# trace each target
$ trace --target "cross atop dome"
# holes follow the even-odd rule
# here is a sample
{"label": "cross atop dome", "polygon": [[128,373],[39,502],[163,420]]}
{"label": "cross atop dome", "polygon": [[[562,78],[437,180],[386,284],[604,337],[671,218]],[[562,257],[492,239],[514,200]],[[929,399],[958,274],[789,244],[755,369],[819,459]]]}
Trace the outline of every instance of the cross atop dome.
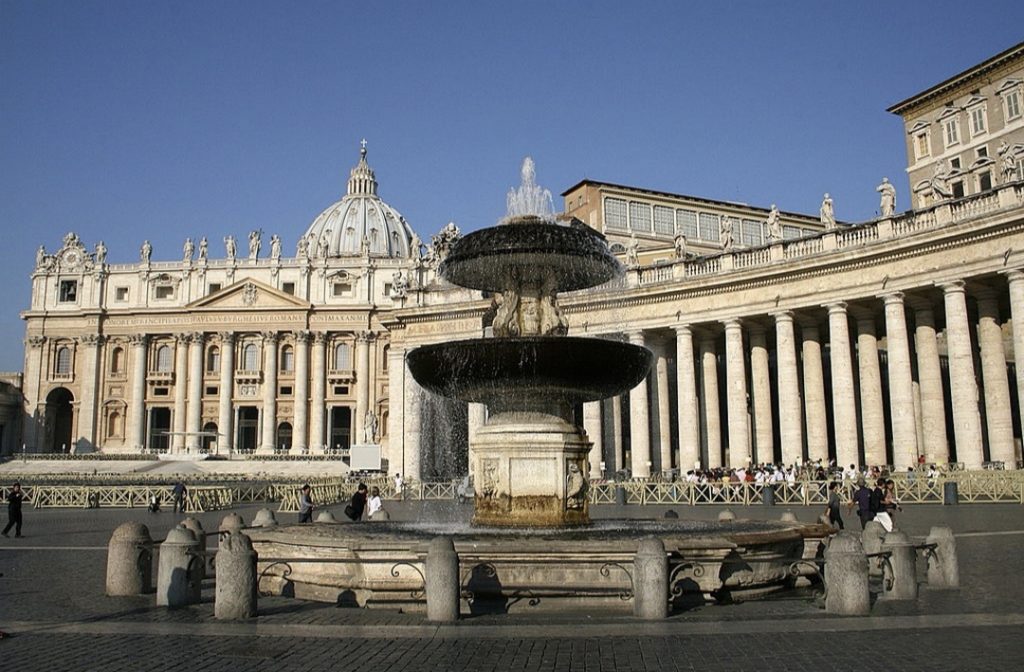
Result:
{"label": "cross atop dome", "polygon": [[365,157],[366,153],[367,149],[366,151],[367,142],[365,138],[363,138],[360,143],[361,149],[361,157]]}
{"label": "cross atop dome", "polygon": [[358,163],[350,172],[350,176],[348,183],[347,194],[352,195],[356,194],[371,195],[376,195],[377,187],[374,173],[366,161],[367,148],[366,148],[367,142],[365,138],[360,141],[360,158]]}

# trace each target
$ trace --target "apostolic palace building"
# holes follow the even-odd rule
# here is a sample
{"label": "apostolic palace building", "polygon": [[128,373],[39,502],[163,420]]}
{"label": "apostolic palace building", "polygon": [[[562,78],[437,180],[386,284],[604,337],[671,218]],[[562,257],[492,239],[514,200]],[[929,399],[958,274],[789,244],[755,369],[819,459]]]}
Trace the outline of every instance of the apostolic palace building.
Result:
{"label": "apostolic palace building", "polygon": [[[904,121],[911,193],[897,193],[887,180],[863,196],[880,201],[878,218],[862,222],[836,221],[828,195],[813,216],[584,179],[564,192],[564,219],[575,218],[603,233],[628,270],[620,281],[559,297],[571,334],[630,340],[653,350],[656,363],[646,381],[622,397],[584,405],[577,413],[595,447],[591,454],[591,476],[623,471],[640,478],[673,469],[836,459],[841,464],[888,464],[904,469],[919,461],[1016,468],[1021,455],[1024,355],[1024,303],[1024,42],[891,107]],[[23,376],[4,379],[0,392],[3,451],[54,452],[179,452],[324,454],[364,443],[379,444],[389,469],[411,479],[451,477],[466,469],[465,438],[484,422],[485,410],[431,397],[418,387],[405,365],[406,352],[424,343],[485,336],[493,313],[492,298],[444,283],[435,270],[460,232],[450,223],[424,244],[400,213],[382,200],[364,146],[342,197],[306,226],[268,237],[257,231],[239,240],[218,231],[169,253],[140,240],[140,260],[108,260],[104,244],[69,233],[52,253],[40,246],[31,280]]]}

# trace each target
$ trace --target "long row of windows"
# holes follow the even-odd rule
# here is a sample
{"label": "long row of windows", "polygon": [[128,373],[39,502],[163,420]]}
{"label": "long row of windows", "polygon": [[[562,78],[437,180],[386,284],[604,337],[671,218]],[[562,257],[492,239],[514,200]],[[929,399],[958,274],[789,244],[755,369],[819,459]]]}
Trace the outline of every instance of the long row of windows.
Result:
{"label": "long row of windows", "polygon": [[[612,231],[631,232],[672,237],[678,232],[690,240],[698,240],[716,243],[721,243],[721,216],[716,213],[674,208],[623,199],[609,197],[604,199],[605,221],[606,229]],[[766,241],[763,222],[750,219],[731,218],[731,232],[734,243],[745,246],[760,246]],[[802,237],[806,232],[798,226],[786,225],[783,229],[783,237],[787,239]]]}
{"label": "long row of windows", "polygon": [[[984,98],[977,96],[969,100],[963,109],[967,118],[967,129],[972,139],[989,132],[988,108]],[[1021,83],[1012,80],[1005,83],[997,92],[1002,101],[1004,125],[1022,118],[1022,102]],[[942,132],[942,138],[945,148],[954,147],[962,142],[963,138],[960,109],[950,106],[937,120]],[[922,121],[912,129],[915,161],[931,156],[930,138],[932,134]]]}

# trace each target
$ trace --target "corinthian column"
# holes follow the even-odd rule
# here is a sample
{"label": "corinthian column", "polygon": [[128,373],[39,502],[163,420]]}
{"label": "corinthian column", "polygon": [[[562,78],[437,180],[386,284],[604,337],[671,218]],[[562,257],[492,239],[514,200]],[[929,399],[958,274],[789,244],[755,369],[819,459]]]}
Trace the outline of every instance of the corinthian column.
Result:
{"label": "corinthian column", "polygon": [[80,341],[84,346],[82,362],[82,382],[80,387],[81,401],[79,409],[77,437],[93,449],[99,443],[96,428],[96,417],[97,413],[96,404],[99,381],[99,349],[104,340],[102,336],[95,334],[89,334],[81,337]]}
{"label": "corinthian column", "polygon": [[980,469],[983,462],[983,454],[981,424],[978,403],[978,390],[976,382],[964,285],[962,280],[941,285],[943,290],[946,316],[947,346],[957,459],[969,469]]}
{"label": "corinthian column", "polygon": [[384,449],[384,455],[387,459],[390,473],[402,473],[405,432],[405,419],[404,415],[405,401],[405,350],[392,345],[388,352],[389,395],[388,442]]}
{"label": "corinthian column", "polygon": [[[874,315],[868,312],[859,314],[857,321],[857,343],[863,439],[864,445],[865,462],[870,465],[878,465],[887,464],[884,407],[877,339]],[[841,464],[845,468],[849,464]]]}
{"label": "corinthian column", "polygon": [[705,468],[717,468],[722,466],[722,451],[720,414],[718,384],[717,355],[714,337],[706,336],[699,341],[699,349],[701,359],[708,461]]}
{"label": "corinthian column", "polygon": [[695,357],[692,329],[687,325],[676,326],[676,348],[678,423],[679,469],[682,474],[693,468],[700,459],[700,425],[694,361]]}
{"label": "corinthian column", "polygon": [[372,408],[372,403],[370,399],[371,390],[369,382],[370,374],[370,348],[373,335],[368,332],[357,334],[356,341],[356,402],[353,439],[350,443],[367,443],[364,436],[365,418],[368,409]]}
{"label": "corinthian column", "polygon": [[738,319],[731,319],[724,322],[725,330],[727,388],[727,405],[729,436],[728,446],[729,466],[733,468],[739,468],[749,464],[750,447],[747,402],[746,376],[742,327]]}
{"label": "corinthian column", "polygon": [[295,333],[295,362],[296,366],[293,429],[293,439],[290,453],[298,455],[307,453],[308,441],[308,414],[309,392],[309,339],[311,334],[307,331],[301,330]]}
{"label": "corinthian column", "polygon": [[204,342],[202,333],[197,332],[189,335],[188,362],[188,387],[186,445],[188,452],[197,453],[200,447],[200,438],[197,434],[201,431],[202,407],[203,359]]}
{"label": "corinthian column", "polygon": [[791,465],[801,460],[803,452],[803,432],[802,423],[803,411],[800,390],[796,351],[796,343],[793,316],[790,311],[773,314],[776,325],[776,340],[778,377],[779,419],[782,460],[784,464]]}
{"label": "corinthian column", "polygon": [[1009,468],[1015,467],[1016,460],[1008,379],[1006,369],[1006,361],[1002,331],[999,320],[998,301],[993,291],[987,289],[978,296],[979,323],[978,330],[981,358],[990,457],[991,461],[1002,461]]}
{"label": "corinthian column", "polygon": [[315,332],[313,336],[312,357],[309,447],[312,454],[323,454],[325,443],[325,371],[327,334],[323,332]]}
{"label": "corinthian column", "polygon": [[276,438],[277,416],[278,350],[278,334],[274,332],[263,332],[264,368],[262,421],[262,441],[257,452],[263,454],[272,454],[275,449]]}
{"label": "corinthian column", "polygon": [[670,404],[669,383],[669,361],[668,344],[664,343],[659,346],[656,358],[656,381],[659,449],[659,468],[663,472],[672,468]]}
{"label": "corinthian column", "polygon": [[133,449],[141,453],[144,449],[146,417],[145,406],[147,350],[148,338],[143,334],[135,334],[128,337],[132,352],[132,367],[131,394],[129,414],[130,423],[129,446]]}
{"label": "corinthian column", "polygon": [[921,447],[927,463],[945,463],[949,461],[949,450],[947,438],[945,404],[933,309],[930,303],[919,299],[914,305],[915,336],[921,404],[922,428],[923,443]]}
{"label": "corinthian column", "polygon": [[186,418],[188,354],[188,334],[178,334],[176,338],[175,359],[174,401],[173,422],[173,433],[170,452],[179,453],[184,451],[185,444]]}
{"label": "corinthian column", "polygon": [[1024,273],[1018,268],[1005,273],[1008,283],[1010,308],[1011,312],[1012,332],[1018,399],[1021,424],[1024,425]]}
{"label": "corinthian column", "polygon": [[802,345],[806,423],[808,455],[810,460],[820,460],[826,464],[828,460],[828,442],[821,345],[817,323],[805,322],[802,326]]}
{"label": "corinthian column", "polygon": [[614,453],[614,467],[615,471],[620,471],[625,469],[623,417],[622,403],[624,398],[628,399],[627,395],[617,395],[611,399],[612,413],[612,434]]}
{"label": "corinthian column", "polygon": [[[651,458],[650,445],[647,376],[631,390],[629,394],[631,458],[631,469],[633,477],[646,478],[650,476],[650,464]],[[630,332],[629,337],[629,342],[635,345],[644,346],[644,337],[642,332]]]}
{"label": "corinthian column", "polygon": [[888,355],[888,375],[890,394],[890,411],[893,429],[893,452],[894,466],[898,469],[904,470],[916,464],[918,450],[909,341],[907,332],[903,298],[901,292],[884,295],[886,323],[886,335]]}
{"label": "corinthian column", "polygon": [[220,376],[218,410],[218,453],[223,452],[230,455],[234,448],[233,407],[234,346],[236,337],[230,332],[220,332]]}
{"label": "corinthian column", "polygon": [[751,356],[751,371],[754,423],[754,441],[757,458],[751,461],[758,463],[774,461],[774,443],[769,355],[764,326],[753,324],[749,327]]}
{"label": "corinthian column", "polygon": [[421,481],[421,428],[422,398],[423,390],[415,380],[406,363],[405,378],[405,442],[404,469],[406,481]]}

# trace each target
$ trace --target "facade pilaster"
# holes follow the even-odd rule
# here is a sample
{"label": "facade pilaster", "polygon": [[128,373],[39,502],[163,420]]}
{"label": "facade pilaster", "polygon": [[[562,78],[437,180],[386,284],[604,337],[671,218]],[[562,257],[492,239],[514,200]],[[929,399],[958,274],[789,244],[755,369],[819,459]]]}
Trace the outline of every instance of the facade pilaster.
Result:
{"label": "facade pilaster", "polygon": [[707,451],[707,464],[702,465],[706,468],[717,468],[722,466],[722,451],[721,422],[719,402],[717,354],[714,337],[706,336],[699,340],[699,348],[701,361],[704,402],[704,409]]}
{"label": "facade pilaster", "polygon": [[405,435],[404,476],[405,480],[419,482],[421,478],[421,441],[422,399],[423,391],[406,365],[405,376]]}
{"label": "facade pilaster", "polygon": [[[97,334],[86,334],[79,339],[83,346],[80,392],[80,401],[77,432],[73,437],[73,442],[77,448],[95,449],[99,443],[96,429],[97,405],[99,378],[99,367],[100,363],[99,350],[104,341],[103,337]],[[84,442],[86,446],[79,446],[78,442]]]}
{"label": "facade pilaster", "polygon": [[983,453],[981,423],[978,405],[978,390],[976,382],[964,283],[959,281],[943,284],[947,338],[947,351],[950,379],[957,460],[970,469],[981,469],[984,460]]}
{"label": "facade pilaster", "polygon": [[146,416],[145,401],[147,366],[147,354],[148,338],[145,334],[132,334],[128,339],[131,346],[132,366],[131,393],[129,415],[130,426],[129,445],[134,451],[143,452],[145,448],[145,436]]}
{"label": "facade pilaster", "polygon": [[384,457],[388,459],[389,472],[402,474],[403,464],[403,454],[405,442],[405,382],[406,369],[405,364],[405,350],[392,345],[388,353],[389,399],[388,430],[388,441],[384,449]]}
{"label": "facade pilaster", "polygon": [[42,382],[45,378],[43,367],[43,348],[46,343],[46,337],[40,336],[31,336],[25,339],[26,351],[26,358],[24,382],[24,405],[25,416],[24,431],[22,439],[25,446],[33,452],[41,452],[42,448],[40,444],[42,438],[40,434],[42,419],[37,412],[42,402],[41,396]]}
{"label": "facade pilaster", "polygon": [[984,395],[990,459],[1003,462],[1007,468],[1016,467],[1016,458],[1008,380],[1002,330],[1000,326],[998,300],[993,291],[985,290],[978,298],[979,323],[978,327]]}
{"label": "facade pilaster", "polygon": [[[861,408],[861,424],[863,439],[865,462],[870,465],[878,465],[887,464],[886,449],[885,418],[877,335],[874,314],[865,313],[858,316],[857,323],[857,345]],[[849,465],[841,464],[844,468]]]}
{"label": "facade pilaster", "polygon": [[592,445],[589,455],[589,479],[602,478],[601,466],[603,451],[603,445],[601,421],[601,405],[600,401],[586,402],[583,406],[583,419],[584,429]]}
{"label": "facade pilaster", "polygon": [[693,468],[696,463],[700,461],[700,432],[699,409],[696,385],[695,356],[692,328],[688,325],[676,326],[677,405],[679,458],[678,465],[681,475]]}
{"label": "facade pilaster", "polygon": [[262,421],[261,442],[257,452],[263,454],[273,454],[276,447],[278,370],[278,334],[274,332],[262,332],[264,357]]}
{"label": "facade pilaster", "polygon": [[728,442],[729,466],[733,469],[748,466],[750,459],[750,446],[745,361],[742,325],[738,319],[731,319],[724,322],[725,332],[727,388],[727,406],[729,438]]}
{"label": "facade pilaster", "polygon": [[[803,451],[803,407],[800,389],[793,314],[787,311],[774,314],[776,329],[776,342],[778,381],[780,440],[783,464],[790,465],[802,460]],[[760,456],[761,462],[765,461],[765,457]]]}
{"label": "facade pilaster", "polygon": [[364,439],[365,418],[368,410],[373,407],[370,397],[371,393],[370,380],[370,351],[374,334],[367,332],[363,332],[356,335],[355,361],[356,367],[355,375],[356,383],[356,399],[355,416],[353,420],[354,433],[352,443],[367,443]]}
{"label": "facade pilaster", "polygon": [[669,385],[669,360],[668,343],[660,344],[656,357],[656,383],[658,423],[659,459],[658,466],[662,473],[672,468],[671,412]]}
{"label": "facade pilaster", "polygon": [[201,443],[199,435],[202,424],[202,397],[204,337],[202,333],[197,332],[189,335],[188,358],[188,378],[187,387],[188,391],[186,433],[186,447],[189,453],[198,453]]}
{"label": "facade pilaster", "polygon": [[174,367],[175,365],[173,420],[172,422],[173,430],[170,453],[180,453],[184,451],[185,445],[187,391],[188,353],[188,334],[176,334]]}
{"label": "facade pilaster", "polygon": [[807,441],[807,453],[810,461],[820,460],[824,463],[828,463],[828,432],[825,400],[821,344],[818,326],[815,322],[806,321],[801,326],[806,429]]}
{"label": "facade pilaster", "polygon": [[313,332],[312,358],[310,416],[309,451],[313,454],[323,454],[325,445],[326,379],[326,354],[327,334],[323,332]]}
{"label": "facade pilaster", "polygon": [[290,454],[300,455],[308,452],[308,443],[309,377],[309,348],[310,332],[301,329],[294,334],[295,362],[295,377],[293,423],[293,439]]}
{"label": "facade pilaster", "polygon": [[893,464],[898,469],[903,470],[916,465],[918,450],[910,352],[903,297],[902,293],[891,293],[884,296],[886,324],[886,334],[888,361],[888,376],[890,395],[890,412],[893,434]]}
{"label": "facade pilaster", "polygon": [[[649,374],[629,392],[631,464],[632,477],[647,478],[651,473],[650,430],[648,383]],[[641,346],[645,345],[643,332],[631,332],[628,337],[631,344]]]}
{"label": "facade pilaster", "polygon": [[774,431],[772,415],[772,406],[769,354],[766,335],[764,327],[758,324],[751,324],[748,328],[751,358],[751,382],[752,386],[754,439],[753,463],[774,462]]}
{"label": "facade pilaster", "polygon": [[218,453],[225,453],[229,455],[234,451],[234,415],[233,402],[235,347],[235,334],[231,332],[219,332],[220,346],[220,374],[218,412]]}

